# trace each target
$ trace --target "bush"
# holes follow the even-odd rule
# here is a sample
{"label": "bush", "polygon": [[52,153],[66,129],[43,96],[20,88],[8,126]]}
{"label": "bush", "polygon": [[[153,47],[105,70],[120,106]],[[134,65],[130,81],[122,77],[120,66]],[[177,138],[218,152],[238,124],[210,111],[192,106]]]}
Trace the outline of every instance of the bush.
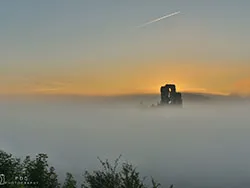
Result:
{"label": "bush", "polygon": [[[0,174],[4,175],[7,181],[14,181],[18,177],[26,177],[28,181],[33,182],[37,182],[36,187],[41,188],[60,188],[60,185],[58,181],[58,177],[53,166],[49,166],[47,161],[48,157],[46,154],[38,154],[35,159],[31,159],[29,155],[22,161],[18,158],[12,156],[12,155],[0,150]],[[146,178],[141,178],[139,173],[133,165],[128,163],[123,163],[119,166],[120,157],[116,159],[114,165],[111,165],[108,160],[104,161],[98,158],[101,164],[101,170],[94,171],[91,173],[86,171],[84,175],[84,181],[81,187],[84,188],[159,188],[160,184],[156,182],[152,177],[151,180],[152,185],[150,186],[145,185],[144,181]],[[62,188],[77,188],[77,183],[71,173],[67,173],[65,181]],[[33,187],[32,185],[18,184],[5,184],[3,188],[16,188]],[[169,188],[173,188],[172,184]]]}
{"label": "bush", "polygon": [[64,184],[62,188],[76,188],[77,187],[77,183],[74,178],[72,174],[68,172],[66,174],[66,178]]}
{"label": "bush", "polygon": [[[47,161],[48,157],[46,154],[38,154],[35,159],[31,159],[28,155],[23,162],[18,158],[12,156],[12,155],[0,150],[0,174],[4,174],[6,181],[6,185],[5,183],[4,188],[16,188],[33,187],[33,185],[24,184],[27,182],[33,182],[37,183],[36,187],[41,188],[60,188],[60,185],[57,178],[57,175],[54,168],[55,167],[49,166]],[[11,184],[13,182],[19,182],[17,183]],[[24,180],[21,178],[25,178]],[[7,183],[7,182],[11,182],[11,183]]]}
{"label": "bush", "polygon": [[[84,177],[85,180],[83,184],[82,183],[82,188],[149,188],[149,186],[145,185],[144,180],[147,178],[141,178],[139,173],[133,165],[128,163],[122,163],[120,170],[118,170],[118,163],[121,156],[120,157],[116,159],[114,165],[111,165],[108,160],[104,161],[103,161],[98,158],[102,166],[102,169],[94,172],[90,173],[87,171],[85,172]],[[151,188],[156,188],[160,187],[160,184],[158,183],[152,178],[151,182],[152,182]]]}

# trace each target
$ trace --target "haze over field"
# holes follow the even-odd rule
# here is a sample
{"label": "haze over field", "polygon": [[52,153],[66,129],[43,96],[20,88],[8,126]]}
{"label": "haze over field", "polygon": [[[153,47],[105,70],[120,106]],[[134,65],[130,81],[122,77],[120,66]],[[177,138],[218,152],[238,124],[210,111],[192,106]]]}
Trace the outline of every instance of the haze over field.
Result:
{"label": "haze over field", "polygon": [[[250,115],[250,52],[250,1],[242,0],[211,0],[207,1],[189,0],[139,0],[135,1],[95,0],[52,0],[32,1],[8,0],[0,2],[0,129],[0,148],[17,156],[33,155],[43,152],[48,154],[51,163],[59,173],[61,181],[67,171],[72,172],[80,183],[84,169],[94,170],[98,163],[97,156],[113,160],[122,154],[124,159],[135,164],[144,175],[151,175],[164,185],[174,184],[178,188],[250,188]],[[146,108],[160,99],[160,87],[166,84],[175,84],[177,91],[182,93],[184,109],[153,108]]]}
{"label": "haze over field", "polygon": [[244,188],[250,185],[250,168],[249,164],[250,152],[250,140],[249,113],[250,107],[249,103],[223,103],[223,105],[195,103],[186,104],[183,109],[151,109],[139,107],[135,102],[111,100],[101,103],[79,98],[71,101],[50,99],[1,101],[0,114],[0,123],[1,127],[0,136],[1,148],[17,156],[34,155],[45,151],[49,156],[49,160],[56,168],[62,180],[66,171],[71,171],[80,183],[81,176],[85,169],[93,170],[99,167],[97,157],[113,160],[122,153],[124,159],[136,165],[143,175],[151,175],[166,186],[172,183],[181,188],[196,188],[200,187],[227,188],[231,187]]}

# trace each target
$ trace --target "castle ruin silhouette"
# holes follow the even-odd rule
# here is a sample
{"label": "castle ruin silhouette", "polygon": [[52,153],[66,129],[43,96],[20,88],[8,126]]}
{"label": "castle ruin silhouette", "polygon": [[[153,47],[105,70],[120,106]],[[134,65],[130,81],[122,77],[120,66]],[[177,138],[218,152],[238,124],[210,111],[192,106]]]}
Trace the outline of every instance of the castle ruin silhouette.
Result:
{"label": "castle ruin silhouette", "polygon": [[159,105],[173,105],[182,106],[182,94],[180,92],[176,92],[176,86],[173,84],[166,84],[165,86],[161,86],[160,90],[161,94],[161,100]]}

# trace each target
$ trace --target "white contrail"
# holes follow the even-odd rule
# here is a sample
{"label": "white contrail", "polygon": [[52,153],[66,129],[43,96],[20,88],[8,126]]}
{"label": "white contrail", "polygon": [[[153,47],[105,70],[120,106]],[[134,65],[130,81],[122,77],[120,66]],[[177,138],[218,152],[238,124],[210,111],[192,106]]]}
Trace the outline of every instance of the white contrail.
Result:
{"label": "white contrail", "polygon": [[164,16],[151,21],[146,23],[136,27],[140,28],[144,27],[155,22],[157,22],[163,19],[176,15],[180,13],[180,11],[176,12],[173,12],[175,13],[169,14]]}

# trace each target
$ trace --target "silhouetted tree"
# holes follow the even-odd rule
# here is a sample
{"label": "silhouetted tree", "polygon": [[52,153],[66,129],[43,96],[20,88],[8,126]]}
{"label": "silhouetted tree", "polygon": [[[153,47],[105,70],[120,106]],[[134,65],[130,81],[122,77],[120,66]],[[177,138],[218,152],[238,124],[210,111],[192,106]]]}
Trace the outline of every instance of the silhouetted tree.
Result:
{"label": "silhouetted tree", "polygon": [[60,186],[60,184],[58,182],[57,175],[55,172],[55,171],[54,167],[49,167],[47,160],[48,158],[47,154],[38,154],[34,160],[31,160],[30,156],[27,156],[24,161],[24,170],[25,174],[30,182],[37,182],[37,184],[36,186],[40,188],[59,188]]}
{"label": "silhouetted tree", "polygon": [[74,178],[72,174],[68,172],[67,171],[65,181],[62,188],[77,188],[77,183]]}
{"label": "silhouetted tree", "polygon": [[[8,154],[5,152],[1,150],[0,151],[0,174],[4,174],[3,175],[5,178],[6,182],[9,181],[14,181],[15,179],[15,177],[19,177],[22,171],[22,167],[21,164],[20,159],[13,157],[12,154]],[[7,188],[22,188],[20,187],[22,186],[18,185],[5,184],[4,187]],[[1,183],[3,183],[2,181]]]}
{"label": "silhouetted tree", "polygon": [[48,188],[60,188],[60,185],[58,181],[58,176],[55,171],[55,168],[54,167],[50,167],[48,177],[49,177],[48,182]]}
{"label": "silhouetted tree", "polygon": [[[87,170],[84,175],[84,183],[82,184],[82,188],[149,188],[144,183],[145,178],[141,178],[139,174],[136,170],[131,164],[127,163],[123,163],[120,170],[118,172],[118,162],[120,158],[119,156],[119,158],[115,160],[115,164],[111,165],[107,159],[105,162],[99,159],[100,162],[102,166],[102,169],[91,173],[90,174]],[[152,188],[157,188],[160,186],[152,177]]]}
{"label": "silhouetted tree", "polygon": [[[47,160],[48,158],[47,154],[38,154],[35,159],[31,159],[30,155],[26,157],[23,162],[18,158],[13,157],[12,155],[0,150],[0,174],[3,174],[8,182],[17,181],[22,181],[22,177],[25,177],[24,182],[32,182],[33,184],[28,185],[24,183],[25,184],[10,184],[8,183],[4,185],[4,188],[24,188],[33,187],[36,182],[38,183],[34,187],[42,188],[60,188],[60,185],[58,181],[58,177],[55,171],[55,168],[49,165]],[[119,169],[119,161],[120,157],[116,159],[114,165],[111,165],[108,160],[103,161],[98,158],[102,166],[102,169],[95,171],[91,173],[86,171],[84,175],[84,181],[81,187],[84,188],[150,188],[144,184],[145,178],[141,178],[139,173],[133,165],[128,163],[123,163]],[[65,181],[62,188],[77,188],[77,183],[71,173],[67,173]],[[151,188],[159,188],[160,184],[156,182],[152,177]],[[169,188],[173,188],[172,184]]]}

